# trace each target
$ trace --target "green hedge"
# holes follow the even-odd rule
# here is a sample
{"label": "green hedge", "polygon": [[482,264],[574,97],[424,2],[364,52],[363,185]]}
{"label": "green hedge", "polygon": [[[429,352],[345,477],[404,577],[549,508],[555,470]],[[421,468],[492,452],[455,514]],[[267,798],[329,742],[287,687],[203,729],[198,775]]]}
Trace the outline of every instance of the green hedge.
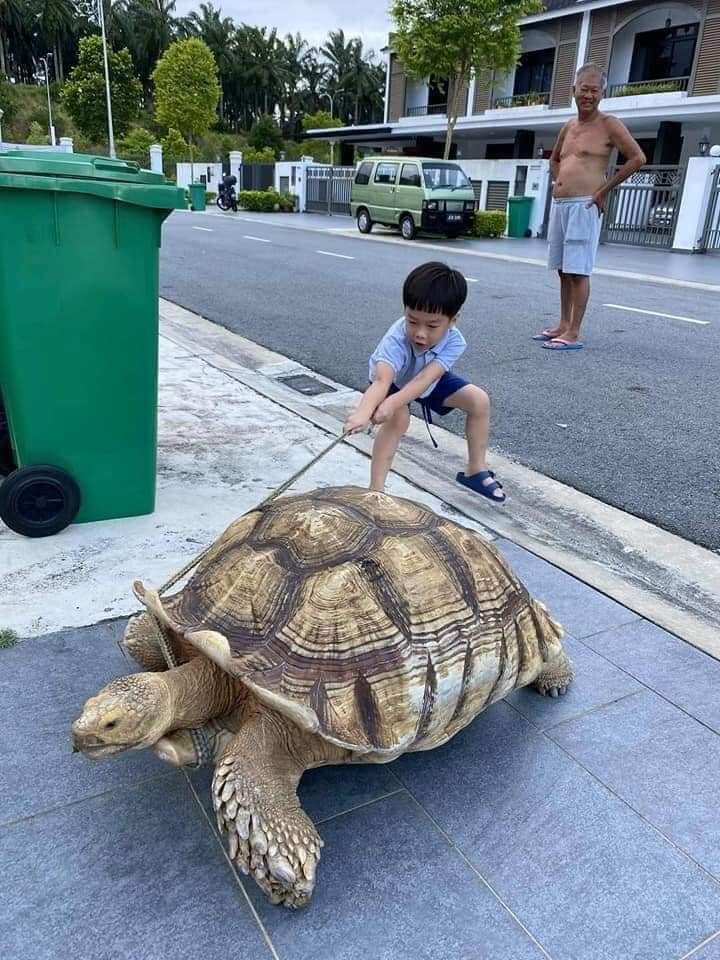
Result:
{"label": "green hedge", "polygon": [[507,227],[507,218],[506,213],[499,211],[476,211],[474,222],[471,232],[471,236],[485,238],[496,238],[504,235]]}
{"label": "green hedge", "polygon": [[272,189],[262,191],[240,191],[238,195],[238,202],[243,209],[254,212],[295,212],[295,195],[288,193],[279,193]]}

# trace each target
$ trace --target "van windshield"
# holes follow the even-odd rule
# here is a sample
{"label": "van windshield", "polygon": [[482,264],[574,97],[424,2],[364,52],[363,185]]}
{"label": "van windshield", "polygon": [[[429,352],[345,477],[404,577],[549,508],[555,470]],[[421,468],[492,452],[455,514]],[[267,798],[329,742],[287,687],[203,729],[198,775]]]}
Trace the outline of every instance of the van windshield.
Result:
{"label": "van windshield", "polygon": [[472,189],[472,185],[466,175],[457,164],[445,162],[422,163],[425,186],[429,189]]}

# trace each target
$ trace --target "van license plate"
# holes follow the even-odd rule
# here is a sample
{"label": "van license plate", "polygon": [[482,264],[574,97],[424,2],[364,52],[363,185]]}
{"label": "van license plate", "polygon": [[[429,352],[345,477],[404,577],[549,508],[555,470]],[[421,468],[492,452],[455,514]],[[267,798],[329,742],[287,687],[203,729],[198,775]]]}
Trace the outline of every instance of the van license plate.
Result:
{"label": "van license plate", "polygon": [[447,221],[460,221],[463,217],[459,214],[448,214],[447,217]]}

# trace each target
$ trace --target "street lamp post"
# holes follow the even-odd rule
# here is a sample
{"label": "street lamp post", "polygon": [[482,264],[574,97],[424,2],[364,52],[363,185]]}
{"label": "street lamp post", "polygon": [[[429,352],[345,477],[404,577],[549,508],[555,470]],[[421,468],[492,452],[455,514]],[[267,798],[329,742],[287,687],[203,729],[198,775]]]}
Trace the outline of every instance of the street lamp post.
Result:
{"label": "street lamp post", "polygon": [[104,62],[105,84],[107,109],[109,152],[111,159],[116,157],[113,125],[110,82],[108,56],[103,4],[103,0],[98,0],[98,15],[101,32]]}
{"label": "street lamp post", "polygon": [[48,109],[49,137],[50,145],[54,147],[56,145],[55,132],[52,116],[52,111],[50,89],[50,83],[48,59],[52,57],[52,53],[48,52],[44,57],[39,57],[40,61],[44,66],[47,91]]}
{"label": "street lamp post", "polygon": [[[4,115],[4,111],[0,108],[0,124],[2,120],[2,119]],[[0,127],[0,144],[2,144],[2,135],[1,124]]]}
{"label": "street lamp post", "polygon": [[[333,96],[328,92],[323,92],[319,96],[328,98],[330,102],[330,118],[333,119],[333,111],[334,103]],[[334,140],[330,140],[330,165],[332,168],[334,157]],[[345,91],[341,90],[336,90],[335,96]]]}

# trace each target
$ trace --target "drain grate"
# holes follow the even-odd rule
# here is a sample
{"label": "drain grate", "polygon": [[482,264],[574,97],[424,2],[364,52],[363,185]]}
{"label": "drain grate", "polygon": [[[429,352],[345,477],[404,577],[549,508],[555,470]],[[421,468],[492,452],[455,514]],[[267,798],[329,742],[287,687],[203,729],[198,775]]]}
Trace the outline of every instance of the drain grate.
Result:
{"label": "drain grate", "polygon": [[328,393],[337,392],[335,388],[324,383],[310,376],[303,374],[298,374],[279,378],[278,381],[307,396],[315,396]]}

